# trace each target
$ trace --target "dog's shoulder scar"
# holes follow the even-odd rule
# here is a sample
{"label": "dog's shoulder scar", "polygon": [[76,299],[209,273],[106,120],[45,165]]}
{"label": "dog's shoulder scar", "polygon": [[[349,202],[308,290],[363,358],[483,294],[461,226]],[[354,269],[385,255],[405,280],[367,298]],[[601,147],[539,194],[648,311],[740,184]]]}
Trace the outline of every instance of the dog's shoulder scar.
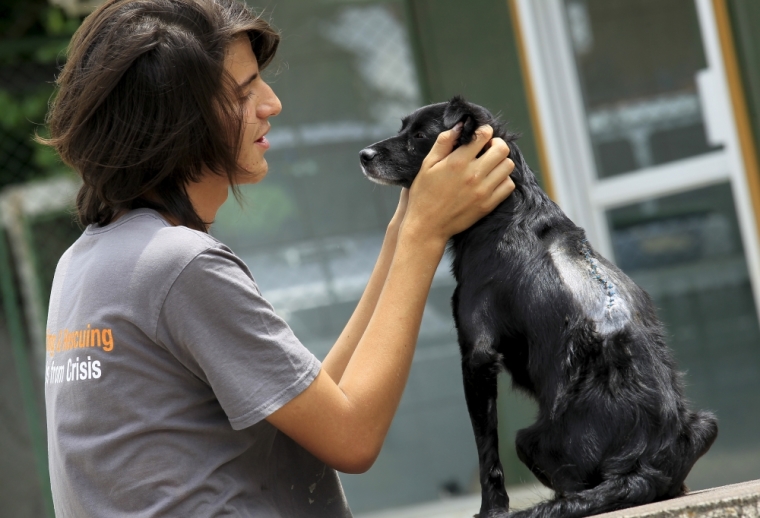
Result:
{"label": "dog's shoulder scar", "polygon": [[626,280],[620,279],[621,273],[608,268],[594,257],[588,245],[584,239],[579,251],[570,250],[560,242],[555,242],[550,245],[548,251],[552,263],[560,279],[583,313],[597,325],[598,331],[605,333],[622,328],[630,319],[629,295],[625,288]]}

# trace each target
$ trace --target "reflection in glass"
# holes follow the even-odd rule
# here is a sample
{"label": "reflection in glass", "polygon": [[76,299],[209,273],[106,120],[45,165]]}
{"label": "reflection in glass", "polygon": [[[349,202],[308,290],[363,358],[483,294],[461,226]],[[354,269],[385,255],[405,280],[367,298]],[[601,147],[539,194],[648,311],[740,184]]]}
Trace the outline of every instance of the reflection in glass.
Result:
{"label": "reflection in glass", "polygon": [[[263,75],[283,102],[283,112],[271,121],[268,176],[259,184],[242,188],[247,203],[241,210],[232,198],[220,210],[211,233],[230,246],[249,266],[262,291],[300,339],[316,355],[322,359],[341,332],[364,289],[381,246],[385,230],[398,202],[399,190],[371,183],[362,175],[357,154],[364,146],[397,133],[401,118],[422,103],[408,35],[403,1],[359,1],[331,2],[257,2],[257,7],[266,7],[284,33],[277,59]],[[341,476],[352,511],[358,512],[437,499],[442,492],[455,493],[469,488],[477,469],[477,455],[463,395],[458,352],[449,301],[454,284],[444,261],[436,274],[423,319],[418,346],[407,388],[382,452],[373,469],[362,477]]]}
{"label": "reflection in glass", "polygon": [[696,10],[693,0],[564,0],[565,11],[587,118],[587,124],[596,162],[598,177],[604,178],[708,152],[712,148],[707,144],[695,78],[697,72],[706,67]]}
{"label": "reflection in glass", "polygon": [[401,4],[393,2],[290,3],[276,5],[276,22],[287,28],[276,61],[264,74],[284,104],[282,114],[271,120],[272,128],[268,136],[272,147],[267,154],[270,173],[261,184],[243,187],[248,205],[241,211],[234,202],[224,205],[212,231],[248,263],[262,290],[282,316],[289,321],[301,340],[319,356],[324,356],[347,319],[341,305],[357,301],[367,281],[398,198],[398,189],[377,187],[361,175],[357,152],[368,144],[396,133],[402,117],[420,105],[419,88]]}
{"label": "reflection in glass", "polygon": [[608,215],[615,257],[618,265],[651,295],[666,326],[669,344],[675,351],[680,368],[686,372],[687,394],[695,406],[715,411],[719,420],[720,435],[709,453],[697,463],[686,484],[693,489],[755,479],[760,471],[760,359],[760,331],[730,186],[722,184],[608,211]]}

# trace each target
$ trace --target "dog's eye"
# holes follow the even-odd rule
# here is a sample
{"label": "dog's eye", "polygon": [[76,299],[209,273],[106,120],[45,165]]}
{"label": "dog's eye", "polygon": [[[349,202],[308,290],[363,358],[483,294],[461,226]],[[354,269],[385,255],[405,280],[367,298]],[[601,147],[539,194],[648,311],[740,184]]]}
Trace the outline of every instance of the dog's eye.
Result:
{"label": "dog's eye", "polygon": [[413,136],[415,137],[413,138],[418,139],[425,139],[426,137],[425,133],[419,132]]}

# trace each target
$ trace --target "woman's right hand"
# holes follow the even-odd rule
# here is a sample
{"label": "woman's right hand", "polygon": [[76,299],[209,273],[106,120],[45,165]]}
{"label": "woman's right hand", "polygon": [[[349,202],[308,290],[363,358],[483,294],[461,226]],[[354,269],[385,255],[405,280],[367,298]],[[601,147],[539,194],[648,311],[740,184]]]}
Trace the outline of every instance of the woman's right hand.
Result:
{"label": "woman's right hand", "polygon": [[[515,187],[510,175],[515,165],[508,157],[510,149],[502,138],[492,138],[493,128],[487,124],[477,129],[473,141],[452,151],[461,130],[459,125],[454,129],[441,133],[422,166],[410,189],[408,205],[401,229],[413,232],[417,238],[428,238],[445,243],[452,236],[463,231],[487,214],[511,194]],[[488,149],[478,158],[478,153],[490,142]]]}

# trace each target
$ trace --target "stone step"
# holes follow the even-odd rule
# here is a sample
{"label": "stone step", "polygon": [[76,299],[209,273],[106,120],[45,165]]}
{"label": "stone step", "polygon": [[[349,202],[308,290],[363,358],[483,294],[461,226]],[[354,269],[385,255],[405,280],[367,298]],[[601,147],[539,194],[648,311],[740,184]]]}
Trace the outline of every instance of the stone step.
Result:
{"label": "stone step", "polygon": [[665,501],[598,515],[594,518],[760,518],[760,480],[746,482],[692,492],[682,497]]}

